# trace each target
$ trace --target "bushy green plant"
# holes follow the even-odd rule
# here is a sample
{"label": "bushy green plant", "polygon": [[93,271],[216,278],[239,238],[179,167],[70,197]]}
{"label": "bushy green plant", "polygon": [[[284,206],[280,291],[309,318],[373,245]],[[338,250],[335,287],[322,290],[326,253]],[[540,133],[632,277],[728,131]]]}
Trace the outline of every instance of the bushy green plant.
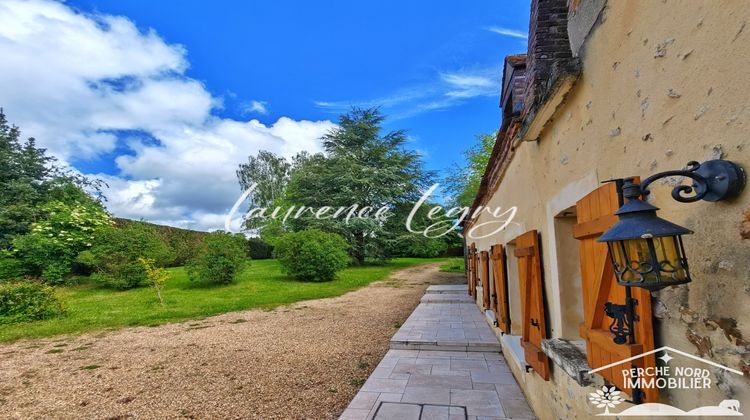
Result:
{"label": "bushy green plant", "polygon": [[248,254],[250,258],[256,260],[269,259],[273,257],[273,246],[258,238],[251,238],[247,240],[248,246]]}
{"label": "bushy green plant", "polygon": [[143,265],[139,262],[139,258],[148,258],[154,260],[155,266],[162,267],[172,260],[173,256],[168,247],[154,231],[146,226],[138,224],[131,224],[119,228],[111,227],[103,230],[97,236],[93,245],[90,249],[79,254],[77,262],[91,268],[93,272],[91,277],[97,281],[114,288],[123,289],[137,287],[148,282],[147,273]]}
{"label": "bushy green plant", "polygon": [[166,281],[169,277],[169,273],[164,268],[155,266],[155,259],[139,257],[139,262],[145,270],[148,283],[154,290],[161,305],[164,306],[164,302],[161,291]]}
{"label": "bushy green plant", "polygon": [[190,280],[210,282],[220,284],[230,284],[247,264],[247,246],[245,238],[240,235],[232,235],[222,232],[215,232],[205,236],[203,252],[188,263],[187,269]]}
{"label": "bushy green plant", "polygon": [[299,280],[310,281],[326,281],[334,279],[337,272],[347,266],[350,260],[348,253],[349,246],[340,235],[321,231],[316,229],[311,229],[298,232],[286,234],[279,239],[274,250],[274,255],[278,259],[284,272]]}
{"label": "bushy green plant", "polygon": [[5,256],[4,257],[0,251],[0,282],[5,280],[23,277],[27,272],[23,265],[21,261],[8,255]]}
{"label": "bushy green plant", "polygon": [[30,233],[16,237],[13,241],[14,253],[21,261],[30,274],[41,276],[45,281],[54,284],[62,283],[66,275],[70,274],[73,262],[78,254],[92,245],[96,235],[103,229],[111,223],[109,216],[99,202],[86,198],[81,198],[77,201],[52,201],[43,206],[44,219],[32,224]]}
{"label": "bushy green plant", "polygon": [[22,281],[18,282],[14,281],[0,284],[0,324],[5,324],[51,318],[62,314],[64,310],[60,301],[56,296],[53,288],[44,284],[28,281]]}

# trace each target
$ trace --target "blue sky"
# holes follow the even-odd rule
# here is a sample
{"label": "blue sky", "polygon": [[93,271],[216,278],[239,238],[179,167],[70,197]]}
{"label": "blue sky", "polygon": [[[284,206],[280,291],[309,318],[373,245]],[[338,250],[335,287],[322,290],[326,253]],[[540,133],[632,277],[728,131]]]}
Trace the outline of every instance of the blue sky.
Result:
{"label": "blue sky", "polygon": [[[502,57],[526,50],[529,1],[476,1],[459,3],[446,1],[321,2],[284,1],[248,2],[78,0],[62,4],[44,0],[20,1],[8,0],[0,9],[0,51],[21,57],[16,64],[0,64],[0,103],[12,121],[81,172],[106,176],[113,186],[112,210],[117,214],[188,227],[211,229],[233,200],[236,188],[227,169],[260,147],[288,155],[302,149],[316,150],[316,140],[348,105],[380,105],[389,118],[387,129],[408,129],[411,147],[423,153],[429,168],[442,170],[459,160],[475,134],[493,131],[500,121],[499,97]],[[37,90],[14,93],[13,88],[34,76],[44,79]],[[42,68],[28,74],[29,66]]]}

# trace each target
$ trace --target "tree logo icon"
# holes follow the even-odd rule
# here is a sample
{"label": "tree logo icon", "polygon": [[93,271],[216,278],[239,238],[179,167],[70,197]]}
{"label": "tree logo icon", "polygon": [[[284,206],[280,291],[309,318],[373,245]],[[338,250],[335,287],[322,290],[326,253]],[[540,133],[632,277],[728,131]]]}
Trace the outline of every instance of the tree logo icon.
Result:
{"label": "tree logo icon", "polygon": [[613,408],[622,403],[625,399],[620,395],[622,391],[619,391],[614,387],[603,386],[601,389],[589,394],[589,400],[598,408],[605,408],[605,415],[609,414],[609,408]]}

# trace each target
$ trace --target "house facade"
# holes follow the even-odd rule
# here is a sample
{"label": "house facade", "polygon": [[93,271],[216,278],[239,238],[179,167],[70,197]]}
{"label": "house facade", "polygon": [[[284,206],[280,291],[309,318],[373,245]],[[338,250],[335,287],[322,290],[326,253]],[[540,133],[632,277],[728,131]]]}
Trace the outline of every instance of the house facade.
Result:
{"label": "house facade", "polygon": [[[687,162],[726,159],[750,170],[750,4],[740,1],[680,1],[532,0],[528,52],[505,58],[502,83],[502,124],[473,209],[517,207],[513,223],[498,232],[494,216],[484,211],[465,223],[470,291],[500,337],[504,353],[532,408],[541,419],[588,418],[597,412],[587,397],[605,384],[620,389],[628,400],[665,403],[685,410],[733,399],[750,411],[750,309],[750,188],[736,198],[719,202],[680,203],[671,197],[672,188],[687,181],[678,176],[652,183],[648,202],[660,208],[659,216],[694,231],[683,240],[693,282],[654,291],[632,287],[636,320],[631,326],[635,340],[615,344],[604,302],[623,303],[628,295],[612,274],[606,245],[595,240],[618,219],[613,215],[623,202],[616,182],[604,182],[630,177],[643,179],[657,172],[684,168]],[[709,388],[630,389],[619,368],[587,371],[666,345],[744,373],[739,375],[711,366]],[[632,367],[662,366],[655,353],[632,362]],[[699,366],[701,362],[686,358],[684,366]]]}

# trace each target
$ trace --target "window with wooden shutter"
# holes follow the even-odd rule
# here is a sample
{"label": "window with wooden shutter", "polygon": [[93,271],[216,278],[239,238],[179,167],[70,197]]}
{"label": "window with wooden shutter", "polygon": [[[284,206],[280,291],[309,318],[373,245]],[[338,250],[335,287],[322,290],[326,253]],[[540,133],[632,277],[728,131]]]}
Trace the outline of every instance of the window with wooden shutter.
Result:
{"label": "window with wooden shutter", "polygon": [[469,274],[468,281],[469,295],[475,298],[476,288],[476,266],[475,262],[476,248],[474,243],[472,243],[469,248],[469,255],[467,260],[469,265]]}
{"label": "window with wooden shutter", "polygon": [[480,267],[480,275],[483,293],[482,300],[484,309],[488,309],[490,306],[490,294],[489,271],[489,253],[486,251],[481,251],[479,255]]}
{"label": "window with wooden shutter", "polygon": [[496,315],[498,328],[504,333],[509,334],[510,330],[509,305],[508,299],[507,280],[505,261],[505,253],[503,245],[498,244],[491,247],[490,256],[492,267],[492,279],[494,286],[491,298],[491,306]]}
{"label": "window with wooden shutter", "polygon": [[515,249],[514,254],[518,262],[519,283],[521,295],[522,323],[521,343],[523,347],[526,361],[544,380],[549,380],[549,363],[547,355],[541,349],[541,342],[547,337],[542,278],[541,259],[538,235],[536,229],[523,234],[515,239]]}
{"label": "window with wooden shutter", "polygon": [[[619,219],[613,214],[620,206],[616,183],[608,183],[587,195],[576,204],[577,224],[574,229],[574,235],[579,241],[584,317],[584,321],[580,328],[580,334],[587,342],[587,359],[591,368],[601,367],[653,349],[654,345],[650,291],[640,288],[631,289],[632,297],[638,301],[634,308],[637,319],[634,326],[635,336],[635,344],[617,344],[613,342],[613,335],[609,330],[612,319],[605,315],[605,302],[625,304],[626,289],[616,283],[606,244],[596,242],[597,238]],[[622,365],[598,372],[610,383],[632,396],[632,389],[627,388],[621,371],[628,366]],[[655,366],[655,358],[653,354],[633,361],[635,367]],[[643,399],[648,402],[655,402],[659,398],[656,389],[645,389]]]}

